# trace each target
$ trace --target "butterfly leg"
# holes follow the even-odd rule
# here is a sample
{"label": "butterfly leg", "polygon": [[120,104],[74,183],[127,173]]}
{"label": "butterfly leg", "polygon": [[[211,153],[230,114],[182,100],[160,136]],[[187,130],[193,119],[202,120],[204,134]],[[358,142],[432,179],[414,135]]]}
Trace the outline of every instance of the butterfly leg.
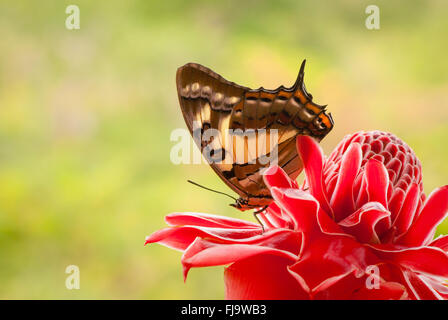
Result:
{"label": "butterfly leg", "polygon": [[253,212],[254,217],[261,226],[262,228],[263,234],[265,231],[264,226],[263,224],[257,216],[260,213],[264,211],[265,211],[268,206],[269,205],[267,205],[262,208],[258,210]]}

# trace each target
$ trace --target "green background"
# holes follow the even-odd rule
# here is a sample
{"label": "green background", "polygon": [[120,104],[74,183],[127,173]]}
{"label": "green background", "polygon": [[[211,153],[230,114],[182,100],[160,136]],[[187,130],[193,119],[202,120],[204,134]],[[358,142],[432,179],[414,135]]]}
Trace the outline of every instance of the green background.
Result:
{"label": "green background", "polygon": [[[395,133],[413,148],[422,162],[426,193],[447,183],[448,158],[448,61],[447,57],[448,1],[296,1],[1,1],[0,6],[0,299],[220,299],[224,297],[223,267],[192,269],[185,285],[182,279],[180,253],[157,245],[143,246],[145,236],[164,226],[163,215],[177,211],[207,212],[251,219],[251,215],[238,212],[228,206],[229,199],[186,184],[187,178],[227,192],[226,187],[207,165],[173,165],[170,161],[170,131],[185,126],[178,104],[175,83],[176,68],[188,62],[198,62],[244,86],[274,88],[282,84],[289,86],[294,82],[301,60],[307,58],[305,82],[318,103],[327,105],[335,120],[334,130],[321,144],[328,155],[344,135],[360,130],[379,129]],[[74,3],[80,7],[81,30],[67,30],[65,7]],[[380,7],[380,31],[365,28],[366,6],[374,3]],[[81,290],[67,290],[65,268],[72,263],[80,268]],[[439,232],[448,232],[446,223],[439,228]]]}

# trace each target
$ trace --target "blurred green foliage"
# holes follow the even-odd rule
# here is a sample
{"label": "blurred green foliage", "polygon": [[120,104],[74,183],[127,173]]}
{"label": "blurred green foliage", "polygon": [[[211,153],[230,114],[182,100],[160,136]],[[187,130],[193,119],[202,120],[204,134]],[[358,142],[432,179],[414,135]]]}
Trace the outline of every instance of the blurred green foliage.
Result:
{"label": "blurred green foliage", "polygon": [[[381,11],[381,30],[367,30],[365,9],[371,1],[165,1],[8,1],[0,0],[0,298],[51,299],[220,299],[224,297],[223,267],[192,270],[186,283],[182,282],[180,253],[155,245],[143,247],[145,236],[164,226],[163,215],[176,211],[206,212],[253,219],[228,207],[228,199],[191,186],[185,182],[190,179],[221,190],[228,190],[207,165],[173,165],[169,159],[171,130],[185,127],[178,104],[175,83],[175,69],[188,62],[198,62],[210,67],[228,79],[247,86],[274,88],[281,84],[290,85],[295,79],[301,59],[308,59],[305,82],[319,104],[327,104],[335,119],[335,128],[322,144],[327,155],[344,135],[360,130],[379,129],[395,133],[411,146],[422,161],[426,192],[447,183],[448,159],[448,61],[447,57],[448,5],[447,1],[374,1]],[[65,7],[77,3],[81,13],[81,29],[72,31],[65,28]],[[80,266],[81,290],[65,289],[65,267],[71,264]],[[448,232],[448,224],[443,224],[438,232]]]}

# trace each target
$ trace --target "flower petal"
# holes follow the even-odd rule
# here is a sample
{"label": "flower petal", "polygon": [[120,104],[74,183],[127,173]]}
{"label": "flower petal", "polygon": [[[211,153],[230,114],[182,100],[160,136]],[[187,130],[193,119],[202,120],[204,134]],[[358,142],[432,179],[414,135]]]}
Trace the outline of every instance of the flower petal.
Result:
{"label": "flower petal", "polygon": [[443,300],[439,293],[430,285],[423,280],[423,277],[409,270],[403,270],[403,275],[406,282],[416,299],[423,300]]}
{"label": "flower petal", "polygon": [[326,279],[313,289],[311,293],[313,299],[318,300],[346,300],[351,299],[352,294],[355,290],[359,290],[359,288],[362,284],[361,280],[355,276],[357,270],[353,269],[339,275],[331,277]]}
{"label": "flower petal", "polygon": [[258,220],[260,225],[262,226],[263,230],[264,231],[268,230],[277,229],[277,227],[271,223],[270,218],[269,220],[266,214],[267,212],[264,210],[255,214],[254,212],[254,217]]}
{"label": "flower petal", "polygon": [[263,174],[263,178],[265,183],[268,187],[269,188],[273,187],[284,188],[297,188],[297,183],[289,177],[283,169],[276,165],[274,165],[265,170]]}
{"label": "flower petal", "polygon": [[397,240],[397,242],[403,244],[411,246],[416,246],[428,244],[432,239],[434,231],[440,222],[445,218],[448,213],[448,184],[447,186],[441,187],[433,191],[429,196],[420,214],[412,224],[407,232]]}
{"label": "flower petal", "polygon": [[395,221],[403,205],[405,198],[405,192],[401,189],[396,188],[393,192],[391,198],[389,202],[389,210],[391,213],[391,217],[392,221]]}
{"label": "flower petal", "polygon": [[418,205],[420,194],[419,186],[414,182],[409,188],[405,198],[402,206],[393,224],[397,229],[397,233],[398,235],[402,234],[408,230],[414,218],[415,213]]}
{"label": "flower petal", "polygon": [[444,235],[446,236],[441,236],[436,239],[429,244],[429,246],[434,246],[440,248],[444,251],[447,252],[448,250],[448,235]]}
{"label": "flower petal", "polygon": [[398,264],[409,269],[423,273],[434,275],[440,277],[448,278],[448,254],[436,247],[419,247],[403,248],[387,245],[369,245],[374,251],[376,256]]}
{"label": "flower petal", "polygon": [[302,279],[307,285],[303,284],[303,288],[309,288],[309,292],[312,292],[330,278],[336,279],[340,276],[355,270],[359,273],[363,273],[367,266],[378,263],[378,258],[366,248],[351,238],[342,236],[324,235],[310,239],[307,238],[305,233],[303,243],[303,249],[296,264],[289,267],[290,271],[298,275],[297,279]]}
{"label": "flower petal", "polygon": [[362,171],[360,180],[361,180],[360,185],[359,192],[358,190],[355,208],[359,208],[363,205],[368,202],[367,184],[365,175],[365,171]]}
{"label": "flower petal", "polygon": [[315,198],[308,192],[298,189],[280,189],[275,187],[271,189],[271,193],[276,202],[287,212],[293,222],[295,230],[304,231],[309,231],[317,227],[317,215],[319,204]]}
{"label": "flower petal", "polygon": [[295,281],[293,276],[286,270],[291,261],[287,258],[264,254],[260,254],[249,258],[235,262],[225,269],[224,276],[226,291],[226,299],[235,300],[301,300],[309,298],[308,294],[304,291],[300,284]]}
{"label": "flower petal", "polygon": [[282,211],[274,201],[273,201],[266,210],[266,217],[268,218],[271,223],[279,228],[288,228],[291,223],[290,218],[285,216],[282,212]]}
{"label": "flower petal", "polygon": [[369,202],[374,202],[372,201],[380,202],[388,210],[387,196],[387,192],[389,181],[389,176],[387,171],[383,164],[377,160],[373,159],[369,159],[366,165],[366,170],[365,172],[367,185],[367,189]]}
{"label": "flower petal", "polygon": [[221,244],[202,239],[198,237],[185,251],[181,260],[184,270],[184,279],[186,279],[189,269],[193,267],[199,267],[225,265],[255,256],[261,254],[270,255],[289,259],[291,265],[297,258],[297,256],[287,251],[277,249],[268,247],[250,244]]}
{"label": "flower petal", "polygon": [[182,226],[180,227],[172,227],[159,230],[155,232],[146,238],[145,245],[151,243],[158,243],[170,248],[183,251],[198,237],[207,238],[222,241],[234,241],[238,239],[246,239],[262,234],[261,226],[258,230],[253,228],[247,229],[235,229],[215,228],[211,228],[191,226]]}
{"label": "flower petal", "polygon": [[442,280],[438,279],[434,279],[425,275],[419,275],[420,279],[427,284],[430,288],[434,289],[437,293],[445,299],[448,299],[448,285],[445,280],[445,279]]}
{"label": "flower petal", "polygon": [[312,233],[316,232],[319,233],[335,234],[347,236],[342,230],[320,207],[316,199],[307,192],[299,189],[286,189],[272,188],[271,193],[277,204],[282,207],[283,211],[287,213],[293,222],[293,226],[295,230]]}
{"label": "flower petal", "polygon": [[[316,299],[349,300],[397,300],[407,298],[406,287],[396,282],[389,282],[374,274],[370,274],[358,275],[355,269],[353,270],[341,275],[341,276],[330,278],[316,288],[312,298]],[[374,279],[378,283],[378,287],[368,287],[366,284]]]}
{"label": "flower petal", "polygon": [[323,176],[322,174],[324,158],[321,148],[312,137],[299,135],[297,138],[297,149],[303,163],[306,175],[306,179],[310,188],[310,192],[319,202],[323,210],[327,212],[330,216],[334,216],[334,215],[327,199],[323,186]]}
{"label": "flower petal", "polygon": [[380,282],[379,288],[375,288],[369,289],[365,286],[360,287],[360,289],[350,297],[354,300],[403,300],[407,298],[407,292],[405,286],[397,282]]}
{"label": "flower petal", "polygon": [[362,155],[361,146],[357,143],[352,143],[342,157],[339,173],[336,184],[335,190],[331,198],[330,204],[333,210],[335,216],[335,220],[339,221],[345,218],[347,214],[353,212],[355,207],[353,196],[353,185],[361,165]]}
{"label": "flower petal", "polygon": [[210,227],[223,228],[244,228],[242,229],[252,228],[259,229],[260,225],[249,221],[238,219],[222,216],[203,213],[185,212],[183,213],[174,213],[168,214],[165,218],[166,223],[171,226],[191,225],[198,226]]}
{"label": "flower petal", "polygon": [[355,236],[360,242],[367,243],[379,243],[380,239],[377,233],[376,228],[378,223],[383,220],[385,221],[384,232],[390,225],[390,212],[385,209],[379,202],[369,202],[361,207],[361,208],[351,215],[338,223],[346,232]]}

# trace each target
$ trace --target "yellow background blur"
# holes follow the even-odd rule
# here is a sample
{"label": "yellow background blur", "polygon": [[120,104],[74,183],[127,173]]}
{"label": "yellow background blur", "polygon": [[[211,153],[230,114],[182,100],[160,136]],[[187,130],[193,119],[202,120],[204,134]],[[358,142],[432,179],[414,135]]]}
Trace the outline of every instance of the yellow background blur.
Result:
{"label": "yellow background blur", "polygon": [[[145,236],[164,226],[163,215],[177,211],[205,212],[254,219],[229,207],[227,198],[195,187],[185,181],[191,179],[219,190],[230,191],[207,165],[173,165],[170,161],[170,134],[173,129],[186,128],[179,108],[175,86],[175,69],[188,62],[197,62],[209,67],[230,80],[249,87],[275,88],[282,84],[289,86],[294,82],[302,59],[307,58],[305,81],[317,104],[327,104],[335,120],[335,128],[321,144],[328,155],[345,134],[361,130],[379,129],[395,133],[412,147],[422,161],[426,193],[448,182],[448,58],[448,1],[304,1],[290,0],[268,1],[6,1],[0,0],[0,298],[55,299],[218,299],[224,298],[223,267],[192,269],[185,285],[182,280],[180,253],[157,245],[143,246]],[[81,30],[65,29],[66,7],[71,4],[80,6]],[[374,3],[380,7],[380,31],[365,28],[366,6]],[[72,263],[80,268],[81,290],[67,290],[65,268]],[[446,222],[438,232],[448,232]]]}

